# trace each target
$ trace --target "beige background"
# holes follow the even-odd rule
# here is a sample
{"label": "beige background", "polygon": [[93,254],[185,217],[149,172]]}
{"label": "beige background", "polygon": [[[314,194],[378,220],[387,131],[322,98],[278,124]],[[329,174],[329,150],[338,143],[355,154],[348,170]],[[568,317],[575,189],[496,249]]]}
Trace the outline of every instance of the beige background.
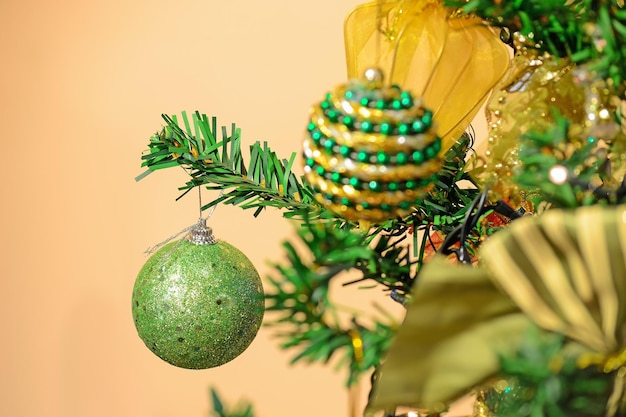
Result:
{"label": "beige background", "polygon": [[[198,110],[218,117],[221,124],[237,122],[247,143],[266,139],[282,157],[299,149],[309,106],[345,77],[341,21],[357,0],[280,1],[145,0],[93,2],[81,1],[3,0],[0,12],[0,48],[2,63],[0,83],[2,159],[2,264],[0,416],[12,417],[205,417],[209,411],[208,388],[214,384],[227,399],[246,398],[254,402],[258,417],[346,416],[349,401],[343,386],[344,374],[319,366],[287,366],[288,358],[265,329],[242,357],[218,369],[203,371],[179,370],[160,361],[146,349],[136,335],[130,312],[131,290],[136,273],[145,261],[143,250],[195,221],[198,201],[191,197],[174,202],[185,176],[180,172],[159,172],[136,184],[133,178],[141,172],[140,158],[150,135],[163,125],[159,114]],[[258,220],[238,208],[220,207],[211,221],[217,235],[243,250],[266,276],[267,262],[281,259],[280,241],[291,233],[291,226],[275,211],[268,211]]]}

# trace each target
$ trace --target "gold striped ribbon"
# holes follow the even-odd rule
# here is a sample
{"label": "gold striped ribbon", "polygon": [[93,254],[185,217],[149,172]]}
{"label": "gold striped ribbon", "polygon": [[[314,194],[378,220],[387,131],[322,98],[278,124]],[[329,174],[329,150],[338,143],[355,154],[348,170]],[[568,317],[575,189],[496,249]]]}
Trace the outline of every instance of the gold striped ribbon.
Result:
{"label": "gold striped ribbon", "polygon": [[412,293],[413,301],[383,365],[368,410],[372,411],[397,406],[436,409],[450,403],[499,371],[499,356],[515,353],[520,345],[522,332],[531,322],[547,331],[561,333],[586,348],[589,353],[580,357],[578,363],[581,368],[594,365],[614,378],[613,390],[606,408],[606,417],[626,412],[626,219],[626,206],[592,206],[569,210],[551,210],[540,216],[516,220],[508,228],[493,235],[480,249],[481,262],[477,268],[450,264],[439,258],[425,266]]}

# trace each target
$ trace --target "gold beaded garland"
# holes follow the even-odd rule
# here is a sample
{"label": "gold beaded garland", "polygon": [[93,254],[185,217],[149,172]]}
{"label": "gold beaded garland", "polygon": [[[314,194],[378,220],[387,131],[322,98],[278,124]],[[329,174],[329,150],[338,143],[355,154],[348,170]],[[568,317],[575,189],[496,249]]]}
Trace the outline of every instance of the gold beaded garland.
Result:
{"label": "gold beaded garland", "polygon": [[378,222],[410,214],[414,208],[415,203],[431,189],[440,165],[441,140],[435,133],[431,111],[426,108],[408,92],[395,85],[384,86],[382,73],[378,70],[371,69],[366,71],[364,78],[350,81],[335,88],[319,103],[312,107],[304,145],[305,178],[316,191],[316,199],[327,208],[349,220],[364,220]]}

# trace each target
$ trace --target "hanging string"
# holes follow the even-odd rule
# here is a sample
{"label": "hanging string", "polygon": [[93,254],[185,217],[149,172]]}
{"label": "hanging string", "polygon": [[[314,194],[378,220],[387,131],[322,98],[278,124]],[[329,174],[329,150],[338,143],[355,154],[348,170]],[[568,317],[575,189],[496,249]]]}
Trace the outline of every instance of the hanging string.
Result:
{"label": "hanging string", "polygon": [[[199,218],[202,219],[202,200],[201,189],[202,188],[198,187],[199,193]],[[217,205],[216,203],[215,205],[213,205],[209,211],[209,212],[204,220],[206,222],[214,213],[216,209]],[[220,199],[223,195],[224,191],[222,188],[217,199]]]}
{"label": "hanging string", "polygon": [[[202,218],[202,196],[201,187],[198,187],[198,191],[199,209],[199,218]],[[213,207],[215,207],[214,205]]]}
{"label": "hanging string", "polygon": [[[202,188],[198,187],[199,193],[199,210],[200,214],[198,222],[183,229],[173,235],[153,246],[145,250],[144,252],[147,256],[152,254],[165,245],[183,234],[185,235],[181,239],[181,241],[194,232],[203,228],[206,228],[206,223],[210,217],[214,214],[217,204],[213,205],[204,219],[202,216],[202,204],[201,189]],[[219,195],[217,199],[218,201],[223,195],[224,191],[222,188]]]}

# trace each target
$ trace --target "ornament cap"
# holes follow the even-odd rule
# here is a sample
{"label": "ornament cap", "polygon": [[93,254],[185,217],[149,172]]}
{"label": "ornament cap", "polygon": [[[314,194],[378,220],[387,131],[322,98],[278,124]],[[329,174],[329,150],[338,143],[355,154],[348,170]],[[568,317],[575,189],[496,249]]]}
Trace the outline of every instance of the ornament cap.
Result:
{"label": "ornament cap", "polygon": [[378,68],[368,68],[364,73],[364,78],[375,86],[378,87],[382,86],[383,81],[384,77],[382,70]]}
{"label": "ornament cap", "polygon": [[206,219],[200,218],[197,223],[190,232],[185,239],[194,244],[199,245],[210,245],[218,243],[212,232],[212,228],[206,226]]}

